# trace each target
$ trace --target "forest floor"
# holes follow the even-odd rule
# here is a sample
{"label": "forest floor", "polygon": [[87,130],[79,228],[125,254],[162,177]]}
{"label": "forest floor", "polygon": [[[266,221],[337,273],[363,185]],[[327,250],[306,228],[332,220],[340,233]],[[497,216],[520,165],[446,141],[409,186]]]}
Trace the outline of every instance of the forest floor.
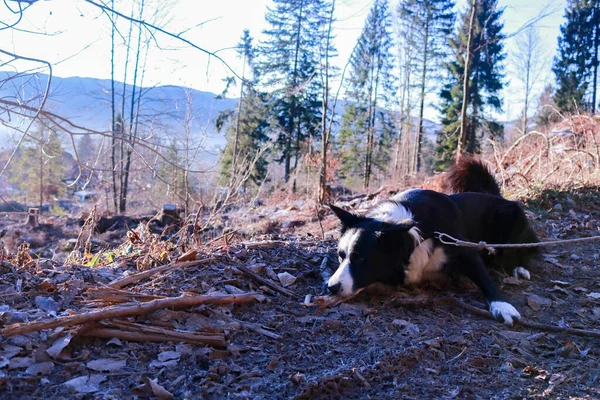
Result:
{"label": "forest floor", "polygon": [[[122,399],[126,398],[287,399],[363,398],[376,399],[415,399],[600,398],[600,337],[501,324],[452,305],[400,305],[398,300],[452,298],[485,309],[483,298],[473,284],[394,290],[367,290],[345,303],[319,309],[311,300],[325,293],[324,278],[338,266],[335,254],[337,221],[323,208],[320,222],[314,206],[298,200],[277,206],[261,206],[246,210],[231,210],[217,221],[233,233],[194,245],[146,238],[143,229],[110,231],[94,235],[84,261],[64,263],[81,229],[75,218],[45,218],[37,228],[27,228],[19,218],[0,215],[0,227],[6,252],[0,259],[0,397],[14,399],[45,398]],[[526,282],[495,272],[494,279],[525,321],[600,332],[600,247],[596,241],[576,244],[546,247],[542,256],[531,266],[532,279]],[[527,212],[541,239],[572,238],[599,235],[600,199],[597,187],[561,192],[547,190],[526,201]],[[40,320],[60,323],[40,330],[28,323]],[[31,242],[31,250],[17,248],[22,241]],[[153,271],[138,281],[139,271]],[[375,200],[352,203],[359,208]],[[171,265],[166,270],[152,270],[161,265]]]}

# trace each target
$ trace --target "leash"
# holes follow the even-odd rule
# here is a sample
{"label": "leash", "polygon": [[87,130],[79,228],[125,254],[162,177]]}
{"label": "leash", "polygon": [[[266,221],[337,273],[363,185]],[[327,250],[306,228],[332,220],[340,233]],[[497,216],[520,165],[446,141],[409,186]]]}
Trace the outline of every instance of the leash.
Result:
{"label": "leash", "polygon": [[460,247],[465,247],[474,248],[479,251],[486,249],[491,254],[496,254],[496,248],[524,248],[548,246],[552,245],[587,241],[600,240],[600,236],[595,236],[584,238],[580,238],[531,243],[503,244],[489,244],[483,241],[476,243],[457,239],[448,234],[436,231],[434,234],[434,238],[445,244]]}

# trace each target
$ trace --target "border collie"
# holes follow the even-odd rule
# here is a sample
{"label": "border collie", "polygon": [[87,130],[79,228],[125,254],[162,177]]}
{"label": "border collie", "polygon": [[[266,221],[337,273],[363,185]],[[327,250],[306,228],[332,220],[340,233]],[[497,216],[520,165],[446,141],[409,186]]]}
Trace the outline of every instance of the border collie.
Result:
{"label": "border collie", "polygon": [[375,205],[363,215],[351,213],[333,205],[329,206],[342,223],[341,235],[338,245],[340,266],[328,281],[328,288],[331,294],[337,296],[348,296],[360,289],[377,282],[394,285],[414,285],[441,277],[467,276],[480,288],[495,318],[508,324],[521,317],[519,312],[510,304],[503,299],[487,271],[485,265],[505,268],[511,270],[515,276],[531,279],[529,272],[525,267],[536,251],[529,249],[505,249],[491,256],[472,248],[458,247],[441,243],[434,236],[434,231],[446,233],[458,239],[475,242],[484,241],[488,243],[521,243],[538,241],[519,203],[501,198],[499,186],[488,169],[480,160],[465,156],[445,174],[443,186],[448,192],[460,192],[449,195],[431,190],[417,189],[405,191]]}

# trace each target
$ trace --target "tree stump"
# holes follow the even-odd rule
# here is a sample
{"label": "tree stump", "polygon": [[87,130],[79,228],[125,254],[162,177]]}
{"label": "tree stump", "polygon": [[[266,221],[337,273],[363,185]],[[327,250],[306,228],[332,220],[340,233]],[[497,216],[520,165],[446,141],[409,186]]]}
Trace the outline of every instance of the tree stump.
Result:
{"label": "tree stump", "polygon": [[39,208],[29,208],[28,212],[29,212],[25,225],[32,227],[34,227],[38,225]]}
{"label": "tree stump", "polygon": [[163,207],[162,212],[159,219],[162,225],[166,226],[168,225],[175,224],[179,223],[181,219],[175,204],[164,204]]}

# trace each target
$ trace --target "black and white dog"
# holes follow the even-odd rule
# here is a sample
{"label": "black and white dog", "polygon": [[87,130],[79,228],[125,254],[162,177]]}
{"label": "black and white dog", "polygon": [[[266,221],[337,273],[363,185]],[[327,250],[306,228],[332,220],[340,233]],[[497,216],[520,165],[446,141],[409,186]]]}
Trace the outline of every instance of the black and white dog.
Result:
{"label": "black and white dog", "polygon": [[394,285],[402,284],[413,285],[443,276],[450,277],[461,275],[470,278],[481,290],[489,304],[491,312],[496,318],[508,324],[521,317],[519,313],[511,304],[503,300],[486,269],[485,264],[510,269],[515,276],[531,279],[526,264],[535,253],[530,249],[504,250],[491,257],[474,249],[441,244],[434,236],[434,232],[446,233],[458,239],[475,242],[484,241],[488,243],[513,243],[538,242],[537,238],[519,204],[502,198],[497,183],[483,162],[466,156],[446,175],[446,188],[452,191],[476,190],[480,192],[463,192],[449,195],[430,190],[415,189],[396,194],[389,200],[381,202],[370,209],[363,215],[351,213],[333,205],[329,206],[342,222],[342,233],[338,246],[340,266],[328,281],[328,288],[331,294],[338,296],[348,296],[360,289],[377,282]]}

